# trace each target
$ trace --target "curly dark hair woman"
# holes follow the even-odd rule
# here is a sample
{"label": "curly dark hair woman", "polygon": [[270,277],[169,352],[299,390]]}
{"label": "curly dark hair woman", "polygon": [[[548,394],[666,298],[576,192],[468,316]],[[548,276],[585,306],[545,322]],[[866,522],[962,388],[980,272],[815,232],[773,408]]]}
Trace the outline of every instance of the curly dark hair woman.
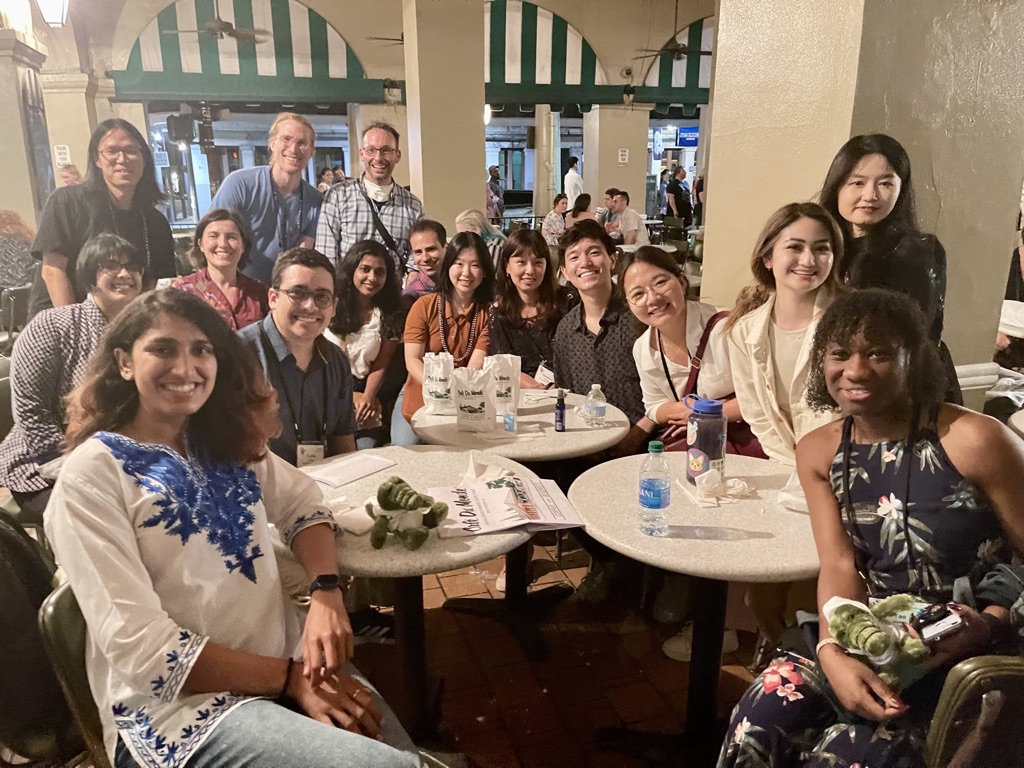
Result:
{"label": "curly dark hair woman", "polygon": [[342,336],[358,331],[364,323],[359,289],[355,285],[355,277],[366,257],[373,256],[381,260],[386,270],[383,286],[371,297],[372,305],[380,310],[383,334],[388,338],[400,337],[404,322],[400,279],[393,259],[382,244],[372,240],[363,240],[355,243],[336,267],[336,282],[337,310],[330,327],[335,334]]}
{"label": "curly dark hair woman", "polygon": [[267,452],[266,442],[278,428],[275,394],[254,359],[245,349],[238,337],[212,308],[196,296],[176,289],[165,289],[143,295],[127,306],[109,326],[89,365],[85,378],[70,396],[66,450],[70,451],[99,431],[117,431],[132,422],[140,408],[139,390],[134,380],[125,379],[117,353],[130,354],[136,342],[154,326],[162,314],[184,320],[199,329],[208,338],[217,362],[216,380],[209,397],[198,411],[188,419],[187,434],[189,446],[210,461],[249,463],[261,459]]}
{"label": "curly dark hair woman", "polygon": [[935,346],[930,343],[924,316],[919,307],[904,294],[882,289],[866,289],[839,295],[825,312],[816,330],[811,353],[806,398],[809,405],[817,410],[835,410],[839,406],[829,393],[824,371],[824,361],[831,345],[836,345],[831,354],[842,354],[856,336],[862,335],[867,342],[878,347],[882,354],[905,353],[909,355],[910,378],[907,399],[908,410],[913,406],[926,413],[942,401],[947,385],[946,376]]}

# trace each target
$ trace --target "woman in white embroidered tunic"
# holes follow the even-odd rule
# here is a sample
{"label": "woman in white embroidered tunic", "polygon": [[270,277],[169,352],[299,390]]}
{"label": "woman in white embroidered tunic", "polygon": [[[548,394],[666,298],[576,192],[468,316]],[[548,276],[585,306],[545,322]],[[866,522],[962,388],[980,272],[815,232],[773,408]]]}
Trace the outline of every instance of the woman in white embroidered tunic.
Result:
{"label": "woman in white embroidered tunic", "polygon": [[[348,662],[352,652],[351,628],[336,581],[338,569],[333,520],[313,480],[267,451],[265,442],[276,426],[272,391],[234,334],[213,309],[191,294],[171,289],[139,297],[111,323],[81,385],[72,393],[67,444],[74,451],[68,456],[46,512],[46,531],[78,599],[88,627],[86,662],[90,686],[100,712],[108,756],[117,767],[266,765],[283,766],[418,766],[413,746],[386,706]],[[298,618],[281,585],[269,524],[273,524],[311,577],[311,606],[300,641],[305,662],[289,659],[301,637]]]}

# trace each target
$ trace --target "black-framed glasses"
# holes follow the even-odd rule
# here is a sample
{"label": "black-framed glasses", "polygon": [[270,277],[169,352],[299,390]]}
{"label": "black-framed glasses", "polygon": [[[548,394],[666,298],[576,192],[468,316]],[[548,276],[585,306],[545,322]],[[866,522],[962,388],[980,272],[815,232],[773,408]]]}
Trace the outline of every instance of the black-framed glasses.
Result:
{"label": "black-framed glasses", "polygon": [[389,159],[395,156],[398,150],[391,147],[384,147],[380,148],[376,147],[362,147],[361,151],[369,157],[375,157],[378,155],[385,159]]}
{"label": "black-framed glasses", "polygon": [[142,156],[142,150],[137,147],[114,147],[112,148],[105,148],[99,151],[99,154],[107,160],[114,161],[123,155],[126,160],[139,160]]}
{"label": "black-framed glasses", "polygon": [[144,269],[139,265],[129,261],[121,261],[113,258],[105,260],[98,265],[99,271],[117,274],[123,269],[136,273],[141,273]]}
{"label": "black-framed glasses", "polygon": [[638,287],[629,292],[626,298],[629,303],[633,305],[645,304],[648,298],[649,292],[662,296],[667,295],[670,291],[674,278],[667,276],[658,276],[647,287]]}
{"label": "black-framed glasses", "polygon": [[308,300],[312,299],[316,307],[320,309],[325,309],[332,305],[335,298],[333,293],[325,289],[310,291],[304,288],[298,287],[286,289],[280,289],[279,292],[287,296],[291,302],[297,306],[303,306]]}

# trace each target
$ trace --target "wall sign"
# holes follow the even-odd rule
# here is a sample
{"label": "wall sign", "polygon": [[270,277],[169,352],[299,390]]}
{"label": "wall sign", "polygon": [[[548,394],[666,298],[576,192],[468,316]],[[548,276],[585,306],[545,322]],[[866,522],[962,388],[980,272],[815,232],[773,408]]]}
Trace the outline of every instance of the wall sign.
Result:
{"label": "wall sign", "polygon": [[71,163],[71,154],[69,145],[53,145],[53,150],[54,162],[57,167],[60,168]]}
{"label": "wall sign", "polygon": [[618,148],[618,166],[624,166],[628,165],[629,161],[629,148]]}

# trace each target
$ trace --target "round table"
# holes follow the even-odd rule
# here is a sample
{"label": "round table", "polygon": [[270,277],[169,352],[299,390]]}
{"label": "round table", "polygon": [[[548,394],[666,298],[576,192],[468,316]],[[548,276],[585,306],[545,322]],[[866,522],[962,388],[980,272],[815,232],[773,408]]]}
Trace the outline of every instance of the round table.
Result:
{"label": "round table", "polygon": [[[425,443],[477,450],[519,461],[529,462],[558,460],[588,455],[608,449],[617,444],[629,432],[630,422],[621,410],[608,403],[604,428],[587,427],[582,416],[575,412],[576,405],[582,408],[586,397],[566,392],[565,433],[556,432],[554,428],[554,415],[556,395],[553,389],[543,390],[521,390],[517,420],[520,427],[532,424],[540,425],[543,433],[530,439],[486,440],[477,433],[458,430],[456,416],[429,414],[424,406],[413,415],[411,425],[417,436]],[[491,435],[503,434],[499,425]]]}
{"label": "round table", "polygon": [[1008,421],[1008,425],[1014,433],[1023,438],[1024,438],[1024,411],[1018,411],[1011,415]]}
{"label": "round table", "polygon": [[697,599],[688,690],[687,736],[696,737],[713,731],[728,581],[783,582],[809,578],[817,574],[819,565],[808,515],[780,507],[776,497],[794,470],[777,462],[731,455],[726,457],[725,475],[742,479],[758,491],[758,498],[741,500],[714,507],[701,507],[674,480],[686,483],[686,453],[666,453],[673,478],[668,537],[650,537],[639,531],[637,510],[638,478],[644,456],[633,456],[605,463],[581,475],[571,486],[568,497],[584,520],[588,534],[612,549],[642,563],[697,577],[693,592]]}
{"label": "round table", "polygon": [[[353,576],[395,579],[395,625],[400,687],[400,695],[393,707],[406,730],[415,737],[429,732],[434,723],[430,722],[426,665],[422,576],[472,565],[521,548],[524,558],[528,558],[526,544],[532,535],[524,529],[458,538],[441,539],[433,531],[420,549],[410,552],[391,535],[381,550],[372,549],[369,535],[344,534],[337,539],[340,573]],[[346,503],[359,507],[375,493],[380,484],[393,475],[401,476],[416,490],[426,492],[427,488],[458,485],[468,467],[469,453],[430,446],[372,448],[368,452],[395,461],[396,465],[338,488],[323,487],[327,501],[343,497]],[[522,578],[514,578],[510,562],[506,594],[513,599],[526,600],[526,562],[522,566]],[[513,461],[498,455],[488,456],[488,463],[512,470],[524,477],[536,477],[531,471]]]}
{"label": "round table", "polygon": [[[638,248],[643,247],[639,244],[618,244],[615,248],[625,254],[630,254],[635,252]],[[652,247],[658,248],[668,253],[673,254],[677,253],[678,249],[677,247],[665,244],[652,244]]]}

